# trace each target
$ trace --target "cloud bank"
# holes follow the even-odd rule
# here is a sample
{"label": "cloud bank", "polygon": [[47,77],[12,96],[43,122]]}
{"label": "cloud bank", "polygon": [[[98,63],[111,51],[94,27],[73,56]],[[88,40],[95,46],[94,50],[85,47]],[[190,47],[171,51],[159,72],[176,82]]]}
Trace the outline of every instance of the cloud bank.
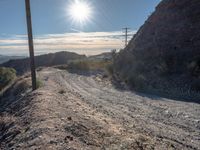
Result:
{"label": "cloud bank", "polygon": [[[36,55],[45,53],[61,51],[68,51],[75,52],[80,54],[93,55],[98,54],[103,52],[107,52],[113,49],[120,49],[124,47],[124,43],[123,41],[124,37],[122,32],[120,31],[114,31],[112,32],[79,32],[73,33],[55,34],[51,34],[39,35],[34,37],[34,41],[35,51]],[[0,54],[13,55],[28,55],[28,45],[27,36],[25,35],[15,35],[5,36],[4,34],[4,37],[0,37]],[[132,34],[135,34],[135,31],[133,31]]]}

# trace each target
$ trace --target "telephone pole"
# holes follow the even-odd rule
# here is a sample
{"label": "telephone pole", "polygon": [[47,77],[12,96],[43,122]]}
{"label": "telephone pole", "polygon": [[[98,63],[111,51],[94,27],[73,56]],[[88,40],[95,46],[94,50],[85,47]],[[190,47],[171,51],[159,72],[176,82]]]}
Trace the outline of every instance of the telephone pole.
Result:
{"label": "telephone pole", "polygon": [[32,90],[36,90],[36,73],[35,68],[34,53],[34,47],[33,43],[32,28],[31,15],[30,4],[30,0],[25,0],[26,12],[27,27],[28,35],[29,48],[30,58],[31,75],[32,77]]}
{"label": "telephone pole", "polygon": [[121,28],[124,30],[125,36],[124,34],[125,38],[125,48],[128,44],[128,38],[129,34],[128,36],[129,30],[131,28],[126,28],[128,27],[124,28]]}

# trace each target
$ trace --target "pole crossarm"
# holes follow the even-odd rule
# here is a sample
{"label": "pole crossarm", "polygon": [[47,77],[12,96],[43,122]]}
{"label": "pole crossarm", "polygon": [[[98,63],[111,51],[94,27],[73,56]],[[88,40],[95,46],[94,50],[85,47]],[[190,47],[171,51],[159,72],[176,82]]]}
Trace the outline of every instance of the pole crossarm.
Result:
{"label": "pole crossarm", "polygon": [[131,32],[128,30],[131,29],[127,27],[125,28],[121,28],[124,30],[125,36],[124,34],[125,38],[125,48],[128,44],[128,38],[129,34],[127,33]]}

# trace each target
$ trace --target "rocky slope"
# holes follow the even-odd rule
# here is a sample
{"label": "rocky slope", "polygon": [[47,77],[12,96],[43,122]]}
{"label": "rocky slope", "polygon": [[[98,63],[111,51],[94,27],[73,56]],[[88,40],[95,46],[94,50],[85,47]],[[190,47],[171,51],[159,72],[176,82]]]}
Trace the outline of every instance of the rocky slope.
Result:
{"label": "rocky slope", "polygon": [[[56,52],[58,53],[53,53],[37,56],[35,57],[35,61],[36,67],[49,66],[61,65],[66,64],[70,61],[72,60],[85,58],[87,56],[81,55],[79,55],[75,53],[69,52]],[[29,58],[24,58],[26,59],[11,60],[7,62],[0,65],[0,66],[14,68],[17,72],[17,74],[22,74],[30,70],[30,67]]]}
{"label": "rocky slope", "polygon": [[142,26],[126,48],[119,53],[115,60],[114,71],[115,69],[115,75],[122,80],[126,82],[134,88],[140,90],[155,93],[162,93],[166,95],[173,95],[177,97],[181,97],[191,99],[192,97],[196,98],[200,90],[200,14],[200,0],[163,0],[156,8],[155,12],[150,16],[143,26]]}

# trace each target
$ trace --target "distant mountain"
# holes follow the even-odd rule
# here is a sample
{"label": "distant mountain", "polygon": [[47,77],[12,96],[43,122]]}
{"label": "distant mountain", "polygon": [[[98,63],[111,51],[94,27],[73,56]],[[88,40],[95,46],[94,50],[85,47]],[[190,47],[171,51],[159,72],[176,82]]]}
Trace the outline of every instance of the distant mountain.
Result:
{"label": "distant mountain", "polygon": [[200,18],[200,0],[163,0],[156,8],[156,10],[148,19],[133,38],[125,49],[121,51],[115,59],[114,68],[115,74],[120,79],[126,82],[135,89],[156,93],[163,93],[169,96],[174,95],[183,97],[190,96],[194,93],[200,93]]}
{"label": "distant mountain", "polygon": [[[67,64],[69,61],[77,59],[82,59],[87,57],[84,55],[79,55],[75,53],[69,52],[56,52],[58,53],[53,53],[37,56],[35,58],[35,63],[36,67],[38,67],[47,66],[45,67],[51,66]],[[1,66],[5,67],[9,67],[14,68],[17,72],[18,75],[22,74],[30,70],[30,62],[29,58],[24,58],[26,59],[19,59],[11,60],[7,62],[0,65]]]}
{"label": "distant mountain", "polygon": [[0,55],[0,64],[1,64],[13,59],[21,59],[26,57],[23,56],[8,56]]}

